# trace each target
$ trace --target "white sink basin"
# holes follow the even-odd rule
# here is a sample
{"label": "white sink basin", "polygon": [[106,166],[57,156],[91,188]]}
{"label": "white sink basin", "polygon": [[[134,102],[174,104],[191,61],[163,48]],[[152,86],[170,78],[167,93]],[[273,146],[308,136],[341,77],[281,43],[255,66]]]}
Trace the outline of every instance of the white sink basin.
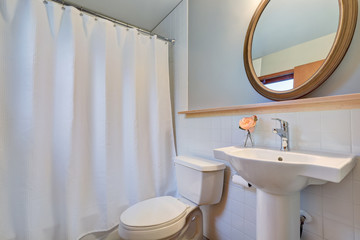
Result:
{"label": "white sink basin", "polygon": [[256,231],[258,240],[299,240],[300,232],[299,227],[300,195],[300,190],[311,184],[323,184],[329,181],[338,183],[350,172],[360,157],[352,155],[345,155],[325,153],[303,152],[292,151],[286,152],[275,150],[256,148],[244,148],[231,146],[223,148],[215,149],[214,154],[215,158],[229,161],[234,169],[247,181],[257,187],[257,220]]}
{"label": "white sink basin", "polygon": [[307,186],[311,184],[322,184],[329,181],[338,183],[350,172],[355,165],[358,157],[353,155],[345,155],[329,153],[302,152],[294,151],[285,152],[276,150],[257,148],[244,148],[231,146],[214,150],[215,158],[229,161],[235,170],[246,180],[260,189],[264,191],[276,194],[285,194],[299,191]]}

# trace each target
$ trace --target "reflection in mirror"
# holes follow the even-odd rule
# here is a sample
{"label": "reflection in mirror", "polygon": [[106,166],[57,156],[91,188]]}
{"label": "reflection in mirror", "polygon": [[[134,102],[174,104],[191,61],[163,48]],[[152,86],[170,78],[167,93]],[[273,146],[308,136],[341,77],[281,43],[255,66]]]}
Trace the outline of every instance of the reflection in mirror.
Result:
{"label": "reflection in mirror", "polygon": [[272,90],[279,91],[284,91],[292,89],[294,86],[294,79],[288,79],[290,80],[277,81],[272,83],[268,83],[264,84],[266,87]]}
{"label": "reflection in mirror", "polygon": [[266,88],[277,91],[287,91],[298,87],[308,80],[321,66],[328,55],[333,45],[338,27],[339,21],[339,0],[271,0],[263,11],[255,29],[252,46],[252,62],[256,75]]}

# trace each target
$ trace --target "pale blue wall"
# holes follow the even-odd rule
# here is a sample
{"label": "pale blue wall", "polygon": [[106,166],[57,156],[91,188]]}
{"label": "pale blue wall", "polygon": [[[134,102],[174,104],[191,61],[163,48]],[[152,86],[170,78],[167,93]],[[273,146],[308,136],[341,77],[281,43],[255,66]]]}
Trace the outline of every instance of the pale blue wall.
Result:
{"label": "pale blue wall", "polygon": [[[194,109],[214,107],[218,107],[267,102],[272,101],[263,97],[254,90],[248,81],[243,64],[243,45],[246,32],[249,22],[260,0],[193,0],[189,2],[189,109]],[[321,87],[304,97],[312,97],[356,93],[360,93],[360,26],[358,26],[355,33],[351,46],[343,61],[330,78]]]}

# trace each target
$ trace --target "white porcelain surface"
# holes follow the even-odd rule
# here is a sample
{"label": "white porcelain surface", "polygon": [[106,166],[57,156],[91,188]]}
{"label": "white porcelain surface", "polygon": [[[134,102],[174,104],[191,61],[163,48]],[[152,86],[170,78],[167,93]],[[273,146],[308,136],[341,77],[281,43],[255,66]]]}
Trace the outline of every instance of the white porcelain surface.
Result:
{"label": "white porcelain surface", "polygon": [[221,199],[223,187],[225,164],[220,162],[212,161],[206,159],[191,157],[178,156],[174,161],[175,167],[178,191],[180,195],[196,204],[200,205],[217,204]]}
{"label": "white porcelain surface", "polygon": [[189,206],[185,204],[176,198],[169,196],[162,196],[149,199],[143,201],[133,205],[123,212],[120,219],[122,224],[129,227],[144,227],[155,226],[163,224],[172,221],[177,218],[184,216],[186,211]]}
{"label": "white porcelain surface", "polygon": [[118,230],[119,235],[124,239],[140,239],[144,240],[163,239],[173,235],[181,230],[184,226],[186,222],[186,216],[196,207],[187,205],[174,197],[168,196],[163,196],[149,199],[138,203],[129,208],[121,215]]}
{"label": "white porcelain surface", "polygon": [[[125,239],[140,239],[144,240],[159,239],[168,239],[173,237],[181,231],[189,232],[195,230],[202,236],[203,232],[199,225],[195,225],[195,229],[191,229],[188,224],[185,225],[188,215],[197,213],[191,213],[198,205],[213,204],[220,202],[223,190],[224,173],[226,165],[223,163],[195,157],[177,156],[174,160],[178,191],[182,198],[178,199],[170,196],[165,196],[148,199],[136,204],[124,211],[120,217],[120,223],[118,228],[118,232],[121,237]],[[202,218],[197,223],[202,226]]]}
{"label": "white porcelain surface", "polygon": [[213,150],[216,158],[229,161],[236,171],[245,179],[260,189],[267,192],[277,194],[285,194],[298,192],[310,184],[322,184],[328,181],[338,183],[352,170],[356,163],[358,157],[353,155],[348,155],[328,153],[302,152],[291,151],[285,152],[276,150],[257,148],[244,148],[233,146]]}
{"label": "white porcelain surface", "polygon": [[[245,148],[233,146],[213,150],[215,158],[229,161],[238,174],[257,188],[256,225],[256,239],[261,240],[265,239],[270,240],[298,240],[300,235],[299,222],[300,200],[300,191],[310,184],[323,184],[328,181],[338,183],[348,175],[347,180],[353,177],[349,173],[354,167],[358,160],[358,156],[327,153],[303,152],[292,151],[286,152],[277,150],[258,148]],[[352,217],[351,209],[348,204],[344,204],[343,208],[336,209],[332,212],[333,201],[324,202],[324,208],[329,208],[326,216],[330,219],[334,216],[341,216],[341,221],[350,224],[348,220]],[[333,185],[328,185],[329,189]],[[342,182],[341,184],[348,185]]]}

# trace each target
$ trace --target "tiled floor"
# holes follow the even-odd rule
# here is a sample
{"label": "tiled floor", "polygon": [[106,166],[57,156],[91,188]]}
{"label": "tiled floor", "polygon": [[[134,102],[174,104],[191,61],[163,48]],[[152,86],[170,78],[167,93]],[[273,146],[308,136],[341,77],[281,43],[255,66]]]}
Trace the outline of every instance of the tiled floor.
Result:
{"label": "tiled floor", "polygon": [[[117,226],[108,231],[98,232],[86,235],[79,240],[121,240],[118,235],[117,232]],[[204,236],[203,239],[204,240],[210,240]]]}
{"label": "tiled floor", "polygon": [[117,226],[115,226],[115,227],[107,231],[97,232],[89,234],[81,238],[80,240],[121,240],[119,236],[118,235],[117,230]]}

